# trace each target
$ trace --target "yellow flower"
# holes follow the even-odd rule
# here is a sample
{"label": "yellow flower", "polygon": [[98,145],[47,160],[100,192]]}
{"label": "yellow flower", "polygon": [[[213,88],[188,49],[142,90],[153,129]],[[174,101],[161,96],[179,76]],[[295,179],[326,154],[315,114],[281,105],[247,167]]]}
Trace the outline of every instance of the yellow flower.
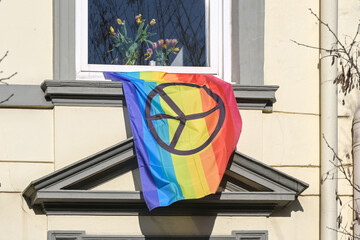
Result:
{"label": "yellow flower", "polygon": [[156,24],[156,20],[154,19],[153,18],[150,22],[150,25],[153,26]]}
{"label": "yellow flower", "polygon": [[164,43],[163,48],[166,49],[167,47],[166,43],[165,45]]}
{"label": "yellow flower", "polygon": [[174,46],[171,50],[175,52],[175,51],[179,51],[181,49],[177,48],[174,48]]}
{"label": "yellow flower", "polygon": [[110,30],[110,32],[113,36],[114,34],[114,29],[111,25]]}
{"label": "yellow flower", "polygon": [[135,19],[138,24],[139,24],[143,21],[141,21],[142,14],[138,14],[140,15],[135,16]]}
{"label": "yellow flower", "polygon": [[118,17],[117,21],[119,25],[124,25],[124,22],[119,18]]}

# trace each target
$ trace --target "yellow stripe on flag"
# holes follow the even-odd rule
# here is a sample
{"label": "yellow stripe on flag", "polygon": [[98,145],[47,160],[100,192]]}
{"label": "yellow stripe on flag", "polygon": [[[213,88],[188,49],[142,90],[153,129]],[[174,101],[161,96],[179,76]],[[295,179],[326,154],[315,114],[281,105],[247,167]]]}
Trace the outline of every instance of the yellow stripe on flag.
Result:
{"label": "yellow stripe on flag", "polygon": [[[184,157],[173,154],[172,155],[176,176],[178,181],[184,192],[183,193],[185,198],[196,198],[204,196],[210,193],[210,190],[207,182],[199,153]],[[179,85],[165,87],[164,90],[167,94],[182,111],[186,115],[200,113],[204,112],[201,102],[200,88],[198,88]],[[200,119],[190,120],[186,121],[186,124],[175,147],[178,150],[190,150],[201,146],[209,137],[207,126],[205,119],[201,118]],[[170,142],[178,126],[174,121],[168,121],[169,125],[169,130]],[[192,186],[190,191],[184,189],[190,186]],[[169,111],[168,114],[173,115],[174,111]],[[168,105],[161,100],[161,104]]]}

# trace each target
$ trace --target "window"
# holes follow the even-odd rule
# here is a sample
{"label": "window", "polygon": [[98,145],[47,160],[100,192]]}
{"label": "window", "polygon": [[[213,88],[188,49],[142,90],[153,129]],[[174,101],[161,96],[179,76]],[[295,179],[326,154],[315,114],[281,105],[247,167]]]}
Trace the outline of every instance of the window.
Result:
{"label": "window", "polygon": [[[76,14],[77,18],[76,35],[77,52],[76,57],[76,77],[80,79],[89,77],[102,78],[102,71],[140,71],[153,70],[180,73],[202,73],[222,76],[222,59],[223,53],[222,34],[222,16],[223,2],[216,0],[171,0],[167,1],[155,0],[135,0],[131,1],[125,0],[114,1],[108,0],[82,0],[76,2]],[[139,39],[137,34],[140,29],[148,35]],[[152,19],[156,22],[152,27],[150,24]],[[172,45],[165,50],[165,45]],[[149,27],[145,32],[145,26]],[[153,46],[156,41],[157,46]]]}
{"label": "window", "polygon": [[88,12],[87,17],[88,32],[87,42],[88,50],[84,51],[88,56],[88,64],[114,65],[109,68],[118,69],[120,64],[120,66],[127,65],[125,69],[137,65],[175,66],[208,67],[209,63],[208,45],[209,41],[209,0],[170,0],[166,1],[154,0],[137,0],[133,1],[123,0],[112,1],[104,0],[88,0]]}
{"label": "window", "polygon": [[[155,18],[150,12],[164,10],[150,6],[136,4],[142,2],[152,2],[156,5],[157,0],[80,0],[76,1],[70,0],[54,0],[54,80],[72,80],[76,79],[95,80],[103,79],[102,71],[130,71],[155,70],[180,73],[198,73],[213,74],[229,82],[258,86],[263,85],[264,39],[264,14],[265,4],[264,0],[244,0],[240,1],[234,0],[222,1],[216,0],[178,0],[160,1],[166,5],[181,5],[186,10],[192,1],[199,2],[197,8],[201,8],[201,16],[203,20],[197,19],[203,30],[199,31],[199,38],[204,46],[199,48],[204,52],[199,55],[194,54],[193,58],[199,58],[198,62],[189,60],[191,46],[179,38],[179,34],[175,31],[158,29],[150,32],[157,33],[159,39],[154,35],[150,41],[154,42],[160,39],[177,39],[179,50],[166,65],[160,63],[155,66],[149,66],[151,60],[156,62],[155,53],[146,63],[143,53],[139,54],[139,59],[134,62],[138,65],[122,65],[122,59],[110,54],[109,61],[101,61],[94,55],[95,50],[105,54],[111,51],[109,35],[110,29],[109,25],[113,27],[115,32],[120,25],[116,22],[118,18],[126,23],[129,31],[133,31],[137,26],[133,15],[143,11],[141,19],[149,23],[153,17],[159,26],[163,24],[161,18],[169,20],[171,13],[171,9],[163,14],[155,14]],[[96,14],[95,4],[109,3],[125,1],[135,3],[125,8],[119,8],[119,15],[109,12]],[[98,21],[99,16],[109,15],[108,21],[102,29],[96,28],[93,24]],[[96,43],[96,33],[105,34],[102,38],[106,41],[97,50],[93,48]],[[125,9],[129,10],[128,15],[123,15]],[[180,17],[173,14],[170,18]],[[132,30],[129,28],[132,23]],[[185,10],[181,11],[185,15]],[[130,34],[130,38],[135,36]],[[117,60],[119,64],[114,64]],[[139,11],[135,10],[140,7]]]}

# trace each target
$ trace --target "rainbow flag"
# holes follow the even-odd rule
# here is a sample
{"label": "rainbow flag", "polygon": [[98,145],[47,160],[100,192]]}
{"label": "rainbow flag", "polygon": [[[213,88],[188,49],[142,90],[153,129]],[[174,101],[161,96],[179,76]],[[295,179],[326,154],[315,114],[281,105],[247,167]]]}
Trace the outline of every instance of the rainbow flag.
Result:
{"label": "rainbow flag", "polygon": [[122,81],[126,101],[128,108],[140,173],[144,198],[149,210],[162,206],[167,206],[179,200],[200,198],[216,192],[225,171],[230,157],[235,149],[241,131],[242,123],[231,85],[211,75],[177,74],[150,71],[148,72],[113,73],[103,73],[107,79]]}

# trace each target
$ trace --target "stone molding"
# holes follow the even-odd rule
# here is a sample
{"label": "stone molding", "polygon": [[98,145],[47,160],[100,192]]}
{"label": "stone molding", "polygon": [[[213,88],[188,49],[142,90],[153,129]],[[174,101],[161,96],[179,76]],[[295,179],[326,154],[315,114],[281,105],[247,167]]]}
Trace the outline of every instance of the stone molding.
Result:
{"label": "stone molding", "polygon": [[96,191],[91,189],[124,173],[134,170],[138,167],[134,147],[133,138],[124,141],[54,172],[30,183],[24,191],[23,195],[30,207],[39,213],[46,214],[117,215],[186,215],[269,216],[276,210],[284,207],[296,200],[297,196],[307,188],[307,184],[238,152],[235,152],[227,169],[220,187],[225,190],[200,199],[179,201],[166,208],[158,208],[149,212],[145,204],[141,191]]}
{"label": "stone molding", "polygon": [[67,231],[61,230],[63,231],[48,231],[48,240],[59,240],[63,239],[82,240],[98,239],[117,240],[187,240],[191,239],[200,240],[240,240],[244,239],[261,240],[268,240],[268,231],[258,231],[260,230],[252,231],[232,231],[232,235],[224,235],[216,236],[218,235],[204,236],[199,235],[193,236],[176,236],[172,235],[156,236],[147,236],[125,235],[116,235],[118,236],[110,235],[112,236],[106,235],[89,235],[84,231]]}
{"label": "stone molding", "polygon": [[[4,96],[4,100],[11,96],[8,100],[3,102],[0,107],[17,108],[52,108],[55,106],[123,106],[125,101],[124,95],[121,82],[103,81],[61,81],[47,80],[42,83],[40,87],[36,85],[0,85],[0,96]],[[239,109],[251,109],[262,110],[266,112],[272,112],[273,104],[276,102],[275,93],[279,86],[246,86],[235,84],[233,86],[234,93],[237,103]]]}

